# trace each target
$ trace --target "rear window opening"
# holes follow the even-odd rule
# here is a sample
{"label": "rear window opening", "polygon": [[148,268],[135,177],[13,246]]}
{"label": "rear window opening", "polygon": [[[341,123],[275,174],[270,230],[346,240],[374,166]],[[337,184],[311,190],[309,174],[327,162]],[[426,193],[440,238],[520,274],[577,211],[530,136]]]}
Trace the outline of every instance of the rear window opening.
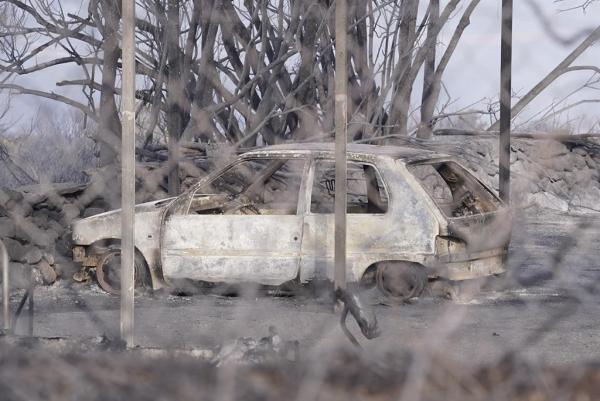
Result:
{"label": "rear window opening", "polygon": [[449,217],[459,217],[476,215],[496,211],[500,205],[499,199],[467,171],[454,162],[436,162],[408,166],[409,170],[420,182],[423,187],[443,213]]}

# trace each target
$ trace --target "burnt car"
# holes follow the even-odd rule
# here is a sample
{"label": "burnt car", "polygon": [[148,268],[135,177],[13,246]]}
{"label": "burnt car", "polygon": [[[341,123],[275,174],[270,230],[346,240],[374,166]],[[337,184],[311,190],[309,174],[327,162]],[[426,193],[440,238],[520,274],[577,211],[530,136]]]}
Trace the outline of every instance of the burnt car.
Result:
{"label": "burnt car", "polygon": [[[200,180],[186,192],[177,197],[136,206],[136,284],[161,288],[181,280],[217,283],[254,283],[272,286],[332,279],[334,260],[334,210],[335,176],[334,148],[332,144],[288,144],[268,147],[243,154],[226,166]],[[347,280],[368,286],[375,285],[388,297],[401,300],[419,295],[431,279],[464,280],[503,273],[511,226],[511,212],[488,186],[479,180],[451,156],[409,147],[362,145],[349,144],[348,148],[347,241]],[[101,287],[110,292],[119,291],[119,258],[120,212],[116,210],[76,221],[73,225],[74,259],[95,272]]]}

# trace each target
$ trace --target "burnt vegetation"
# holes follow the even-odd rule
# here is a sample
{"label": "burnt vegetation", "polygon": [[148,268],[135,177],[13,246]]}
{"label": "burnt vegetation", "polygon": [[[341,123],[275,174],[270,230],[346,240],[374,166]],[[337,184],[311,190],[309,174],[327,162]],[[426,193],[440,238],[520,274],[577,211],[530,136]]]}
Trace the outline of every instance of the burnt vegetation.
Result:
{"label": "burnt vegetation", "polygon": [[[161,1],[137,1],[136,53],[139,144],[147,146],[157,142],[197,141],[228,144],[243,147],[287,141],[329,141],[333,133],[333,96],[335,57],[334,3],[328,0],[233,1],[229,0]],[[352,140],[391,139],[415,135],[420,138],[430,138],[435,127],[443,120],[464,115],[490,115],[488,129],[497,129],[498,104],[492,101],[478,109],[452,110],[452,99],[443,93],[444,74],[481,0],[452,0],[447,2],[407,0],[403,1],[351,1],[348,16],[349,129]],[[116,0],[93,0],[74,10],[57,2],[38,0],[7,0],[1,4],[0,67],[3,79],[0,88],[15,94],[29,94],[64,103],[77,109],[98,126],[92,136],[99,145],[100,165],[114,163],[121,129],[119,111],[120,96],[121,50],[119,46],[120,6]],[[596,66],[574,65],[575,60],[600,37],[599,27],[578,40],[574,51],[519,99],[514,108],[516,115],[560,76],[573,72],[599,73]],[[79,69],[79,76],[56,82],[56,86],[80,88],[82,94],[74,96],[36,90],[20,83],[19,76],[30,76],[57,67]],[[581,3],[563,2],[558,6],[573,12],[576,7],[587,9],[591,1]],[[410,103],[415,97],[421,97],[418,106]],[[416,87],[422,88],[421,96],[413,94]]]}

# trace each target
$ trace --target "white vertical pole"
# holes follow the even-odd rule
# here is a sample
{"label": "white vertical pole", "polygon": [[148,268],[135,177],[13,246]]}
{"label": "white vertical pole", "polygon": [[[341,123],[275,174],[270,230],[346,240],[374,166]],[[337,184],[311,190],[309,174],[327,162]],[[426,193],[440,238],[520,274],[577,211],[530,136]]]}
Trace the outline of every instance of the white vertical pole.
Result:
{"label": "white vertical pole", "polygon": [[3,329],[8,332],[10,330],[11,326],[9,308],[9,294],[10,290],[9,279],[9,266],[8,255],[7,250],[3,242],[0,239],[0,255],[2,263],[3,293]]}
{"label": "white vertical pole", "polygon": [[135,214],[134,210],[135,198],[135,35],[135,0],[122,0],[122,59],[123,63],[122,72],[122,105],[123,109],[121,162],[122,166],[122,203],[121,226],[121,318],[120,327],[121,337],[128,347],[132,347],[134,343],[134,234]]}
{"label": "white vertical pole", "polygon": [[336,38],[335,43],[335,61],[336,65],[335,78],[335,154],[336,158],[335,179],[335,220],[334,291],[346,288],[346,255],[347,181],[347,87],[348,78],[347,63],[347,0],[336,0],[335,23]]}

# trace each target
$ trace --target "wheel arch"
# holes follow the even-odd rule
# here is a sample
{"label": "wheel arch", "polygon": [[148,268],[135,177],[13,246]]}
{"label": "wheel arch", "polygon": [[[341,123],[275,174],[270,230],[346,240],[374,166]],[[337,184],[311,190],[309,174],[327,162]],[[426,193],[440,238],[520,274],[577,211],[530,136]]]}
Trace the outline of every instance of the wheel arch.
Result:
{"label": "wheel arch", "polygon": [[419,266],[427,271],[427,267],[424,265],[423,261],[412,258],[389,258],[387,259],[382,259],[374,261],[367,265],[363,268],[359,268],[356,276],[360,285],[364,285],[371,286],[370,280],[373,279],[373,286],[375,282],[375,277],[378,266],[384,263],[396,263],[400,264],[403,263],[415,265]]}
{"label": "wheel arch", "polygon": [[[141,262],[150,274],[152,288],[156,289],[164,287],[164,281],[162,278],[162,273],[159,267],[154,264],[148,262],[155,259],[152,255],[148,253],[149,251],[139,247],[137,245],[134,247],[135,253],[135,258],[136,262]],[[90,254],[98,254],[102,253],[102,249],[108,250],[112,247],[120,247],[121,243],[121,238],[103,238],[96,241],[87,246]]]}

